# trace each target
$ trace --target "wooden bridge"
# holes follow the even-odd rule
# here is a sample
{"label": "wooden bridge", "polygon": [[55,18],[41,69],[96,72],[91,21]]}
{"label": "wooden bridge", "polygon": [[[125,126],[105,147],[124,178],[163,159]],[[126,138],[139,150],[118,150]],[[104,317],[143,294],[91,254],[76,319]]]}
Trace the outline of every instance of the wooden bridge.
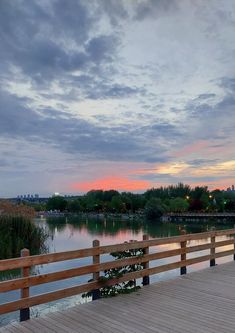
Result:
{"label": "wooden bridge", "polygon": [[[145,236],[143,241],[104,246],[100,246],[98,241],[94,241],[93,247],[74,251],[47,254],[36,256],[29,256],[29,252],[23,249],[21,258],[0,261],[0,271],[21,268],[23,277],[0,282],[0,292],[21,289],[21,299],[0,305],[0,315],[13,311],[20,310],[21,323],[12,323],[0,329],[3,333],[24,332],[70,332],[93,333],[97,332],[128,333],[147,333],[158,332],[165,333],[190,332],[230,333],[235,332],[235,319],[234,315],[235,299],[235,262],[231,262],[215,266],[216,259],[227,256],[232,256],[235,261],[235,229],[184,235],[174,237],[148,240]],[[92,290],[94,298],[99,298],[99,288],[138,278],[143,278],[144,287],[129,295],[123,295],[113,298],[101,299],[71,308],[61,312],[51,313],[44,317],[29,319],[30,307]],[[80,285],[35,296],[29,296],[30,287],[41,284],[70,278],[89,273],[93,273],[93,281]],[[31,276],[30,271],[31,266],[73,259],[88,257],[93,256],[93,264],[63,271]],[[103,281],[100,277],[101,272],[107,269],[133,265],[143,263],[143,269],[129,273],[111,280]],[[143,248],[145,255],[105,262],[100,261],[102,254],[120,251],[125,251]],[[177,268],[180,269],[181,276],[171,280],[149,285],[149,276]],[[209,260],[211,268],[187,274],[187,266]],[[162,250],[161,245],[180,244],[179,248],[151,253],[148,249],[157,246]],[[176,261],[162,265],[149,265],[150,262],[155,264],[157,259],[170,258],[176,257]],[[200,241],[197,245],[187,246],[187,241]],[[199,254],[195,257],[188,258],[189,254],[195,252]],[[209,251],[209,254],[202,255],[201,251]]]}

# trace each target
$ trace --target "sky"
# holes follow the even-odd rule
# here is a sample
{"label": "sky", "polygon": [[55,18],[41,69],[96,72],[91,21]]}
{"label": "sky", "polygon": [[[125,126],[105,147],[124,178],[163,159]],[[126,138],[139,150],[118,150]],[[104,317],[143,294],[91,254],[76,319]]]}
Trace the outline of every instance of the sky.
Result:
{"label": "sky", "polygon": [[94,189],[116,189],[120,191],[142,192],[151,187],[165,186],[182,182],[192,186],[207,185],[209,189],[226,188],[235,183],[235,0],[89,0],[0,0],[0,197],[39,193],[42,197],[57,192],[64,194],[79,194]]}

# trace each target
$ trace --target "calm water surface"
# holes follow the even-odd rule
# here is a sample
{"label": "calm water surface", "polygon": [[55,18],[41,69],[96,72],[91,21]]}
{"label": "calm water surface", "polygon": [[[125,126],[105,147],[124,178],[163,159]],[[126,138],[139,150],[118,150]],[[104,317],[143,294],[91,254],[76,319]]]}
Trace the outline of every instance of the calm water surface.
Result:
{"label": "calm water surface", "polygon": [[[232,228],[235,222],[220,224],[213,222],[207,222],[190,224],[162,223],[158,221],[151,222],[141,221],[133,221],[106,219],[82,219],[78,217],[70,218],[52,218],[45,220],[35,220],[36,224],[45,229],[48,234],[46,245],[48,252],[57,252],[73,250],[82,248],[91,247],[93,239],[99,239],[101,245],[121,243],[131,240],[142,240],[144,234],[148,234],[150,238],[175,236],[180,234],[181,228],[186,229],[187,233],[201,232],[216,229]],[[84,299],[80,295],[49,303],[31,308],[31,315],[36,316],[53,311],[63,309],[76,304],[89,301],[89,299]],[[86,282],[91,279],[91,275],[86,275],[80,277],[64,280],[30,288],[30,294],[34,295],[68,287]],[[79,259],[37,266],[33,269],[32,274],[40,274],[72,268],[92,263],[90,258]],[[162,280],[171,278],[179,275],[179,269],[162,273],[151,277],[151,282],[156,282]],[[0,304],[15,300],[20,297],[18,291],[11,292],[0,294]],[[10,314],[0,316],[0,325],[4,325],[13,320],[18,320],[19,312],[15,312]],[[180,244],[170,244],[151,248],[151,252],[163,251],[164,250],[178,248]],[[178,257],[171,258],[152,261],[150,266],[156,266],[171,262],[178,261]],[[209,266],[207,262],[194,265],[188,268],[188,272]],[[194,245],[204,243],[210,240],[198,241],[192,241],[187,245]],[[198,256],[209,252],[204,250],[203,252],[188,255],[188,258]],[[100,257],[102,262],[110,260],[111,255],[104,255]],[[217,259],[218,263],[229,261],[230,257]],[[13,278],[19,276],[19,272],[12,272],[11,276],[7,276],[7,278]],[[225,251],[233,247],[228,246],[219,249]],[[6,276],[0,275],[0,279],[6,278]],[[221,240],[226,238],[221,236]]]}

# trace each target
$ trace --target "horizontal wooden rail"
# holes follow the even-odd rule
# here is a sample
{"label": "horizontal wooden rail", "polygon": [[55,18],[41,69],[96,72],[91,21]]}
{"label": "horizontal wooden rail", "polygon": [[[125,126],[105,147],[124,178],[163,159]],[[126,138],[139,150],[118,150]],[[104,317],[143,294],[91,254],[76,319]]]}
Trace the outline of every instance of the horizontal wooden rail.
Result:
{"label": "horizontal wooden rail", "polygon": [[[87,292],[107,286],[111,286],[115,284],[138,278],[163,272],[179,268],[184,266],[188,266],[210,260],[211,256],[206,254],[205,256],[189,259],[184,261],[180,261],[156,267],[130,273],[126,274],[122,277],[105,281],[106,282],[98,281],[91,282],[81,285],[63,289],[35,296],[30,297],[7,303],[0,305],[0,315],[6,313],[18,310],[23,308],[41,304],[57,300],[63,298],[73,296],[85,292]],[[215,254],[215,258],[219,258],[225,256],[232,255],[234,252],[234,250],[229,250]]]}
{"label": "horizontal wooden rail", "polygon": [[[85,266],[61,271],[23,278],[19,278],[6,281],[0,282],[0,292],[12,291],[13,290],[25,288],[51,282],[72,278],[78,276],[104,271],[109,269],[122,267],[128,265],[144,263],[154,260],[167,258],[183,254],[183,250],[180,248],[150,254],[142,256],[116,260],[98,264],[87,265]],[[186,253],[190,253],[209,249],[213,246],[209,243],[200,245],[188,247],[186,249]],[[234,244],[234,239],[222,241],[215,243],[216,247],[220,247]]]}
{"label": "horizontal wooden rail", "polygon": [[213,231],[208,232],[192,234],[188,234],[179,236],[160,238],[150,240],[142,241],[136,241],[129,243],[124,243],[112,245],[102,246],[93,248],[89,248],[78,250],[63,252],[38,255],[33,256],[2,260],[0,262],[0,271],[11,270],[26,267],[37,265],[53,263],[54,262],[63,261],[87,257],[115,252],[119,252],[128,250],[169,244],[178,243],[185,241],[204,239],[209,238],[213,236],[227,236],[235,234],[235,229],[229,229],[225,230]]}
{"label": "horizontal wooden rail", "polygon": [[[0,261],[0,271],[19,268],[28,268],[35,265],[80,258],[91,256],[93,257],[108,253],[125,251],[133,249],[147,249],[152,246],[157,246],[176,243],[181,244],[181,247],[170,250],[163,250],[159,252],[151,253],[147,250],[144,251],[144,255],[105,262],[103,263],[98,260],[93,260],[93,264],[74,268],[66,270],[33,276],[26,275],[20,278],[0,282],[0,292],[6,292],[19,289],[24,290],[30,290],[29,287],[89,274],[93,274],[94,281],[87,283],[30,297],[23,295],[21,299],[0,305],[0,314],[4,314],[13,311],[24,309],[28,309],[33,306],[57,300],[63,298],[76,295],[84,292],[97,291],[101,288],[134,279],[144,278],[145,284],[149,284],[149,276],[155,274],[175,269],[181,268],[182,275],[186,273],[186,267],[195,264],[207,261],[215,263],[215,259],[231,255],[235,256],[235,238],[217,241],[215,239],[219,236],[235,236],[235,229],[225,230],[194,234],[187,234],[173,237],[158,239],[138,241],[114,245],[102,246],[97,246],[90,248],[73,251],[25,257]],[[104,281],[98,278],[100,272],[111,269],[136,264],[143,264],[143,269],[134,272],[128,273],[118,278]],[[182,260],[166,264],[149,267],[149,262],[156,260],[173,257],[180,256]],[[206,250],[210,250],[210,254],[201,255],[194,258],[186,258],[187,254]],[[187,246],[187,242],[192,240],[203,240],[207,243],[191,246]],[[230,245],[234,245],[231,250],[216,252],[215,249]]]}

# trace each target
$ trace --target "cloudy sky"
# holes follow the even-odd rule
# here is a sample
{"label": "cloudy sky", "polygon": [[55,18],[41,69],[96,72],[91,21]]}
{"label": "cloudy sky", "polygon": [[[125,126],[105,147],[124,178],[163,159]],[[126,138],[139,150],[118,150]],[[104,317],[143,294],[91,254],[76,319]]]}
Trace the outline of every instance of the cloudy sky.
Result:
{"label": "cloudy sky", "polygon": [[192,185],[205,184],[212,188],[225,188],[235,182],[235,31],[235,0],[90,0],[0,0],[0,196],[14,196],[19,194],[36,193],[48,195],[56,191],[66,194],[85,192],[93,188],[115,188],[119,190],[143,191],[147,188],[183,182]]}

